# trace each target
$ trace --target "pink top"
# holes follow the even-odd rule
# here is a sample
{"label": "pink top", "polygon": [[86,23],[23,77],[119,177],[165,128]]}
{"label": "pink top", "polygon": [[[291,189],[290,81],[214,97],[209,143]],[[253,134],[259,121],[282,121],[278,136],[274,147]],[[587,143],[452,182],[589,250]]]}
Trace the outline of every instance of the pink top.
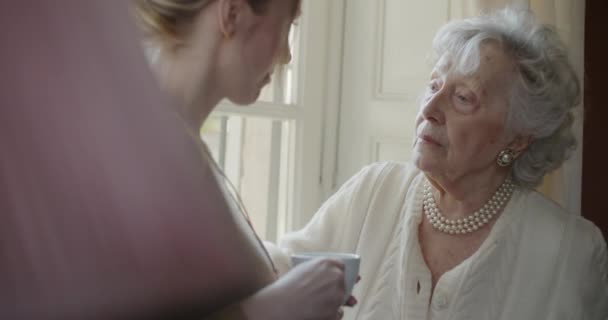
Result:
{"label": "pink top", "polygon": [[204,312],[248,295],[268,281],[255,266],[267,266],[260,258],[258,249],[238,227],[213,174],[192,138],[171,111],[147,68],[135,29],[128,14],[127,1],[89,1],[75,0],[53,1],[21,0],[0,3],[0,40],[2,44],[0,66],[0,319],[105,319],[157,315],[181,304],[194,303]]}

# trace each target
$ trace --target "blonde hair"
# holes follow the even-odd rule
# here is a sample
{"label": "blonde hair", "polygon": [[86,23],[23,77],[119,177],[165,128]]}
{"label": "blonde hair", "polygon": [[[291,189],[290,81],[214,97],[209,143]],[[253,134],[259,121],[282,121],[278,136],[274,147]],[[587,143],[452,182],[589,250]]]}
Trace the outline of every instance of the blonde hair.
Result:
{"label": "blonde hair", "polygon": [[[178,41],[183,35],[181,30],[188,27],[196,15],[203,9],[216,0],[133,0],[133,11],[138,23],[147,35],[161,40]],[[256,14],[262,14],[270,0],[246,0]],[[296,16],[298,12],[300,0],[295,0],[292,15]]]}
{"label": "blonde hair", "polygon": [[178,40],[181,36],[178,31],[181,25],[190,23],[196,14],[214,0],[134,0],[133,11],[138,23],[147,35],[164,39]]}

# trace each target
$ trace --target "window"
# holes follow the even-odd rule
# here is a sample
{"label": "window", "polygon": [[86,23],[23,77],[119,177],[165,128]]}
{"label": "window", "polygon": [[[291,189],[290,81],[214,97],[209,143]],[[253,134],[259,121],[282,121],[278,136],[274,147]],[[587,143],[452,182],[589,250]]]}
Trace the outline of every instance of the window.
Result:
{"label": "window", "polygon": [[241,197],[257,232],[264,240],[276,240],[278,236],[286,231],[288,214],[292,212],[293,174],[294,166],[295,128],[298,124],[296,99],[298,94],[297,79],[299,48],[298,26],[293,25],[289,38],[292,51],[292,61],[288,65],[278,68],[273,76],[273,81],[263,89],[257,103],[252,106],[240,107],[224,102],[209,118],[201,129],[201,137],[209,146],[213,156]]}
{"label": "window", "polygon": [[262,115],[247,114],[241,115],[233,112],[227,113],[220,109],[206,122],[201,131],[201,136],[209,146],[212,154],[230,182],[239,193],[254,226],[260,237],[266,240],[276,240],[278,236],[284,232],[287,225],[286,214],[291,211],[290,192],[293,188],[293,175],[289,174],[293,171],[293,128],[298,121],[287,117],[283,118],[275,118]]}
{"label": "window", "polygon": [[308,221],[332,189],[337,125],[337,114],[340,91],[340,73],[343,3],[339,1],[304,1],[301,15],[297,25],[293,26],[290,36],[292,59],[290,64],[278,70],[273,77],[273,82],[262,91],[259,101],[251,106],[242,107],[223,102],[212,114],[201,130],[201,137],[207,142],[216,160],[240,195],[255,227],[261,238],[272,241],[277,240],[285,232],[300,228]]}

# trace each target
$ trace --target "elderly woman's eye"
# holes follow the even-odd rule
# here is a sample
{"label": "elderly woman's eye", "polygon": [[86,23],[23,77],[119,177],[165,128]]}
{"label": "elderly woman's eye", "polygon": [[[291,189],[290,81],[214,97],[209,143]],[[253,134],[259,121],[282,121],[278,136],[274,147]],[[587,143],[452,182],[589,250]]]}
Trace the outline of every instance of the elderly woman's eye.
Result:
{"label": "elderly woman's eye", "polygon": [[462,104],[471,105],[469,104],[474,104],[476,101],[475,95],[470,92],[460,90],[456,90],[454,93],[454,98],[457,103]]}
{"label": "elderly woman's eye", "polygon": [[458,110],[462,112],[469,113],[476,109],[477,101],[475,95],[466,93],[454,92],[452,96],[453,102],[454,107]]}
{"label": "elderly woman's eye", "polygon": [[457,100],[458,98],[459,102],[464,103],[468,103],[469,101],[467,97],[463,95],[457,95]]}

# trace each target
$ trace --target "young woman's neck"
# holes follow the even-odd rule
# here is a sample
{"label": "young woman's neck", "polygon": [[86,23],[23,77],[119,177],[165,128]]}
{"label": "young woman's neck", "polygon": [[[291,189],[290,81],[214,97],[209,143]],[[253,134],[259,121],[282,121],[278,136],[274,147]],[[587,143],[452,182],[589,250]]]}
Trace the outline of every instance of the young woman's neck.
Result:
{"label": "young woman's neck", "polygon": [[177,106],[177,111],[193,132],[198,132],[206,119],[223,97],[214,78],[215,71],[211,56],[202,56],[202,53],[193,54],[188,48],[181,48],[161,53],[156,64],[156,70],[162,86],[176,102]]}

